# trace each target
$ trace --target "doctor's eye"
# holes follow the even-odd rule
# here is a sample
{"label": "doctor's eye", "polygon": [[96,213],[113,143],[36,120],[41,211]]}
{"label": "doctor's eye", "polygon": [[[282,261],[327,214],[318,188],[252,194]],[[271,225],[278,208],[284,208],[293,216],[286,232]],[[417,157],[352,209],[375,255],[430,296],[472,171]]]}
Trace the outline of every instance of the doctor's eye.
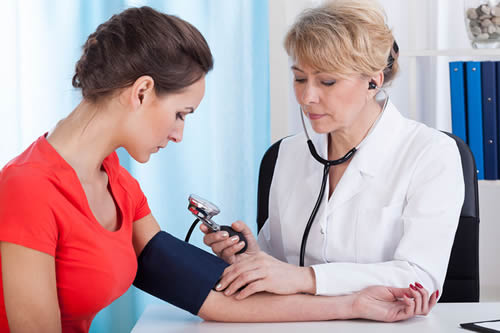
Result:
{"label": "doctor's eye", "polygon": [[321,81],[321,83],[325,86],[331,86],[335,84],[336,82],[336,80],[328,80],[324,81]]}
{"label": "doctor's eye", "polygon": [[296,77],[294,80],[295,82],[300,83],[304,83],[306,80],[307,79],[299,78]]}
{"label": "doctor's eye", "polygon": [[176,112],[176,119],[179,119],[183,121],[185,120],[185,117],[183,113],[178,112],[177,114]]}

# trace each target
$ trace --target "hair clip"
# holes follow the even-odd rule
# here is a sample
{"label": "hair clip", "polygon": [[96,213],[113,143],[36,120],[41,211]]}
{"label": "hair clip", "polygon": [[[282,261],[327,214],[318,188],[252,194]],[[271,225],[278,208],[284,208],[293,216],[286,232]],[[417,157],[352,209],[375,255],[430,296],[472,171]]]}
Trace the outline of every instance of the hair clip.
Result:
{"label": "hair clip", "polygon": [[395,59],[393,56],[393,52],[394,50],[394,55],[397,56],[399,52],[399,47],[396,41],[394,40],[392,49],[389,55],[387,63],[387,68],[392,69],[393,64],[395,60]]}
{"label": "hair clip", "polygon": [[399,53],[399,47],[396,41],[397,40],[394,40],[393,45],[393,49],[396,55],[397,54]]}

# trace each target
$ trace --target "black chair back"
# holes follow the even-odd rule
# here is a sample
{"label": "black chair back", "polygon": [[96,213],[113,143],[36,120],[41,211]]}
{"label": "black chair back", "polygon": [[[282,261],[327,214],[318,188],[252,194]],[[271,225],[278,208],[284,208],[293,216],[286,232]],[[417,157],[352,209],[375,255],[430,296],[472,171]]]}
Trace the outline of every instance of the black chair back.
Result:
{"label": "black chair back", "polygon": [[[467,144],[454,135],[444,132],[456,141],[461,157],[465,186],[465,197],[453,246],[440,302],[479,302],[479,212],[477,176],[474,158]],[[259,174],[257,208],[257,224],[259,232],[268,217],[269,193],[281,141],[280,139],[269,148],[262,159]]]}
{"label": "black chair back", "polygon": [[259,233],[268,217],[268,211],[269,195],[276,162],[279,150],[279,147],[283,138],[275,143],[267,150],[262,159],[260,166],[258,183],[257,214],[257,227]]}
{"label": "black chair back", "polygon": [[473,155],[468,145],[458,137],[450,133],[443,132],[455,140],[460,153],[465,185],[465,197],[453,246],[440,302],[479,302],[479,211],[477,170]]}

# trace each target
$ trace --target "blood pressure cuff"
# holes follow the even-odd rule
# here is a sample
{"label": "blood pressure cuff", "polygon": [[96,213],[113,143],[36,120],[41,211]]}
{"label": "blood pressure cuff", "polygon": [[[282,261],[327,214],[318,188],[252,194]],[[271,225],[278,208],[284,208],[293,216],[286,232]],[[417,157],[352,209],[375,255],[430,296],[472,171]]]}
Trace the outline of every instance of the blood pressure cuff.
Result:
{"label": "blood pressure cuff", "polygon": [[186,242],[182,241],[161,230],[149,241],[138,258],[138,271],[133,285],[150,294],[176,306],[197,315],[208,294],[217,283],[228,264],[221,259]]}

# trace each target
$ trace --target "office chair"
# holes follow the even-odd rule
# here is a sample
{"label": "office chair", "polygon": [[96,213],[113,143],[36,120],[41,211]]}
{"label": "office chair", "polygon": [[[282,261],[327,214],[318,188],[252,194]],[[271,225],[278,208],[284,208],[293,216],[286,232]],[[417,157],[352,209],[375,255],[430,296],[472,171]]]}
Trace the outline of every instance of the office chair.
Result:
{"label": "office chair", "polygon": [[469,146],[462,140],[451,133],[443,132],[455,140],[459,150],[461,158],[465,188],[465,196],[459,220],[457,231],[451,253],[440,302],[479,302],[479,212],[478,189],[477,172],[475,161]]}
{"label": "office chair", "polygon": [[[479,302],[479,217],[478,186],[476,168],[474,158],[467,144],[455,135],[443,132],[456,141],[461,157],[465,187],[465,197],[451,253],[440,302]],[[271,146],[263,156],[260,167],[258,185],[257,212],[257,226],[259,232],[268,217],[268,206],[270,189],[280,145],[282,140],[279,140]]]}

